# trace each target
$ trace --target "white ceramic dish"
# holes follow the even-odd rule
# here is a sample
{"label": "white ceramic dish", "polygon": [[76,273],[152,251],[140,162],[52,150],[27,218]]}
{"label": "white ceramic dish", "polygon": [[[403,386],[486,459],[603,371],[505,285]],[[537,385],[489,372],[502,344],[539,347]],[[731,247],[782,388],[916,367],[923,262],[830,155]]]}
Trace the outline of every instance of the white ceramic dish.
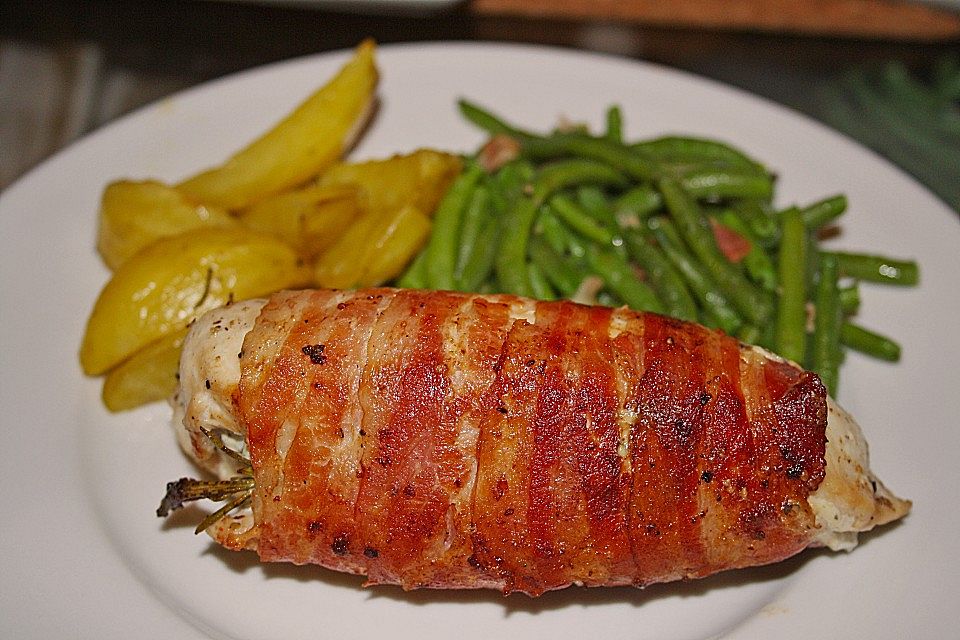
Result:
{"label": "white ceramic dish", "polygon": [[469,97],[530,128],[546,128],[562,116],[599,125],[606,105],[620,103],[632,138],[674,131],[710,135],[734,142],[778,170],[781,203],[802,203],[843,191],[852,202],[839,246],[921,258],[923,286],[905,291],[865,286],[862,322],[900,338],[905,359],[895,367],[851,355],[844,369],[841,399],[862,423],[871,441],[874,466],[891,487],[916,503],[907,521],[870,536],[851,555],[812,552],[777,566],[647,589],[567,590],[535,600],[472,592],[402,592],[393,588],[360,589],[360,579],[309,567],[261,566],[249,555],[225,553],[191,532],[196,512],[162,522],[153,513],[167,481],[194,471],[175,446],[166,405],[111,416],[99,404],[100,381],[82,377],[76,355],[86,315],[108,274],[94,252],[95,217],[101,188],[110,180],[123,177],[175,180],[222,160],[335,72],[347,54],[322,55],[249,72],[174,96],[117,122],[74,145],[9,188],[0,201],[2,462],[0,613],[4,637],[271,638],[290,640],[312,637],[361,638],[668,638],[756,637],[941,638],[953,635],[960,564],[951,539],[960,524],[954,498],[960,477],[954,457],[960,450],[958,348],[960,226],[955,214],[900,171],[848,140],[788,110],[698,78],[635,62],[550,49],[476,44],[436,44],[381,48],[382,109],[354,156],[380,156],[425,146],[471,151],[483,138],[456,114],[455,99]]}

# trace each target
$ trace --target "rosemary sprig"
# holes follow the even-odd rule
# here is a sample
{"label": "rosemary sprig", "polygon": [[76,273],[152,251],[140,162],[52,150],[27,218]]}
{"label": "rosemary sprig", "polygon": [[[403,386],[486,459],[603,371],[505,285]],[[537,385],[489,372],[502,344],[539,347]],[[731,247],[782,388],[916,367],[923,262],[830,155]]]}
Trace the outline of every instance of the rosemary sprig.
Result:
{"label": "rosemary sprig", "polygon": [[195,529],[195,534],[201,533],[232,511],[247,506],[251,502],[252,486],[248,492],[239,495],[216,511],[212,513],[202,520]]}
{"label": "rosemary sprig", "polygon": [[241,471],[251,466],[250,460],[237,451],[227,446],[223,440],[223,436],[230,436],[236,439],[242,440],[242,436],[225,428],[216,428],[209,431],[200,425],[200,431],[222,452],[239,464]]}
{"label": "rosemary sprig", "polygon": [[239,452],[226,445],[223,436],[241,437],[227,429],[214,429],[209,431],[201,427],[202,433],[223,453],[239,464],[237,475],[227,480],[210,481],[184,478],[168,483],[166,493],[156,512],[159,517],[165,517],[170,513],[183,507],[184,503],[202,499],[207,499],[217,502],[228,501],[223,506],[203,519],[195,530],[195,534],[204,531],[232,511],[245,507],[250,504],[255,485],[251,462]]}

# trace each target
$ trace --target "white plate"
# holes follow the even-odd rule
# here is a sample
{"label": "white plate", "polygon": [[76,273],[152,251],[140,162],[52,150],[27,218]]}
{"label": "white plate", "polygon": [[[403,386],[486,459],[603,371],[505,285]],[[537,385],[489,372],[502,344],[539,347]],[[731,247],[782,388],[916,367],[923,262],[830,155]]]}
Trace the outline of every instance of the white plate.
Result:
{"label": "white plate", "polygon": [[899,337],[904,347],[904,361],[895,367],[851,355],[844,369],[841,399],[861,420],[872,443],[874,466],[891,487],[916,502],[907,521],[870,536],[851,555],[813,552],[775,567],[737,572],[702,581],[647,589],[569,590],[534,600],[491,593],[423,592],[359,588],[360,579],[315,569],[260,565],[248,554],[229,554],[190,532],[196,512],[162,522],[153,515],[166,481],[194,472],[173,443],[166,406],[156,405],[123,415],[109,415],[99,404],[100,381],[82,378],[76,359],[83,323],[107,274],[93,250],[98,198],[106,182],[120,177],[176,179],[220,161],[333,74],[347,54],[322,55],[249,72],[172,97],[107,127],[56,156],[7,190],[0,201],[2,357],[2,516],[0,616],[5,637],[269,638],[498,638],[704,638],[717,636],[799,638],[843,635],[854,638],[947,637],[955,631],[956,597],[960,590],[960,561],[950,538],[960,523],[957,506],[960,396],[957,372],[960,228],[955,214],[905,175],[857,145],[796,114],[737,91],[673,71],[619,59],[539,48],[461,44],[384,47],[380,52],[383,105],[355,156],[381,156],[425,146],[472,151],[483,136],[462,121],[454,108],[457,97],[471,97],[529,128],[546,128],[562,116],[599,125],[606,105],[622,104],[632,138],[677,131],[725,138],[766,160],[780,173],[780,202],[804,203],[842,191],[852,201],[839,246],[921,258],[924,284],[910,291],[865,286],[863,323]]}

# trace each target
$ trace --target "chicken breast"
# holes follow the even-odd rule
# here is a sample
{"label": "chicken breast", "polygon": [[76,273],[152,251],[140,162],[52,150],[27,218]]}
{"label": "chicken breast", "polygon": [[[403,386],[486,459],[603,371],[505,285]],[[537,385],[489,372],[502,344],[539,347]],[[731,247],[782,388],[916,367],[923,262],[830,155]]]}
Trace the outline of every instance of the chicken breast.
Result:
{"label": "chicken breast", "polygon": [[205,314],[194,323],[182,348],[177,391],[171,400],[174,430],[180,447],[199,465],[219,478],[229,478],[236,472],[237,466],[235,461],[218,450],[203,432],[222,429],[239,435],[235,443],[245,453],[245,427],[239,422],[232,400],[240,378],[240,356],[244,338],[253,327],[256,319],[266,301],[259,299],[230,304]]}
{"label": "chicken breast", "polygon": [[220,520],[208,532],[228,548],[257,550],[263,560],[319,563],[332,569],[367,575],[369,584],[392,583],[415,587],[491,588],[535,594],[569,585],[640,585],[778,561],[812,545],[851,550],[859,533],[906,515],[911,504],[892,495],[869,470],[867,446],[859,426],[824,391],[816,377],[769,353],[704,328],[650,314],[563,303],[543,303],[512,297],[378,289],[358,292],[325,291],[280,293],[270,300],[239,303],[207,314],[194,325],[184,347],[174,420],[182,447],[199,465],[224,478],[236,472],[236,463],[216,449],[202,432],[220,428],[236,433],[235,446],[250,457],[257,485],[250,510]]}

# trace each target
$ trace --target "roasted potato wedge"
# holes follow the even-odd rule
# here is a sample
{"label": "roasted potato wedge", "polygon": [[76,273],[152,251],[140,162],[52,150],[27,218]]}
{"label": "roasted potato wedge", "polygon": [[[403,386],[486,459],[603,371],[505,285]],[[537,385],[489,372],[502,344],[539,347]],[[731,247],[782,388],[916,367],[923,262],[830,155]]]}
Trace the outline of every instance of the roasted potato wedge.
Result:
{"label": "roasted potato wedge", "polygon": [[233,156],[222,166],[205,171],[179,184],[178,188],[199,202],[229,209],[243,208],[258,200],[301,184],[316,176],[340,158],[345,149],[349,148],[360,131],[373,104],[378,75],[374,57],[376,47],[372,41],[365,41],[357,48],[353,57],[334,78],[316,92],[269,131]]}
{"label": "roasted potato wedge", "polygon": [[403,206],[412,205],[421,212],[431,215],[453,180],[462,171],[462,160],[459,156],[430,149],[421,149],[409,154],[397,155],[390,158],[353,163],[337,163],[322,175],[319,181],[321,185],[355,185],[361,187],[366,195],[366,208],[376,211],[399,211]]}
{"label": "roasted potato wedge", "polygon": [[143,248],[159,238],[202,227],[229,227],[238,225],[236,220],[223,209],[197,204],[176,189],[157,181],[137,181],[121,180],[109,184],[104,191],[101,202],[97,246],[100,255],[111,270],[118,268],[123,262]]}
{"label": "roasted potato wedge", "polygon": [[326,252],[318,260],[314,269],[314,285],[326,288],[352,288],[378,285],[399,274],[407,263],[423,245],[429,235],[431,224],[429,217],[413,206],[409,205],[393,212],[368,211]]}
{"label": "roasted potato wedge", "polygon": [[118,412],[132,409],[147,403],[162,400],[171,396],[176,389],[180,352],[188,329],[185,328],[167,335],[137,351],[129,358],[110,370],[105,377],[102,392],[102,398],[105,405],[110,411]]}
{"label": "roasted potato wedge", "polygon": [[378,286],[399,275],[410,261],[424,245],[428,239],[431,227],[430,218],[413,205],[408,205],[401,208],[389,222],[378,230],[370,240],[372,246],[365,264],[365,269],[358,282],[357,287],[367,287]]}
{"label": "roasted potato wedge", "polygon": [[314,185],[307,188],[286,192],[273,196],[239,212],[238,216],[241,223],[251,229],[273,234],[297,248],[308,258],[312,258],[332,245],[361,214],[361,193],[358,187],[350,185],[336,185],[322,186]]}
{"label": "roasted potato wedge", "polygon": [[81,364],[86,374],[97,375],[104,373],[147,345],[186,326],[204,312],[227,302],[259,296],[281,289],[307,285],[311,275],[297,251],[273,236],[244,229],[200,229],[158,240],[122,264],[100,293],[88,322],[80,351]]}

